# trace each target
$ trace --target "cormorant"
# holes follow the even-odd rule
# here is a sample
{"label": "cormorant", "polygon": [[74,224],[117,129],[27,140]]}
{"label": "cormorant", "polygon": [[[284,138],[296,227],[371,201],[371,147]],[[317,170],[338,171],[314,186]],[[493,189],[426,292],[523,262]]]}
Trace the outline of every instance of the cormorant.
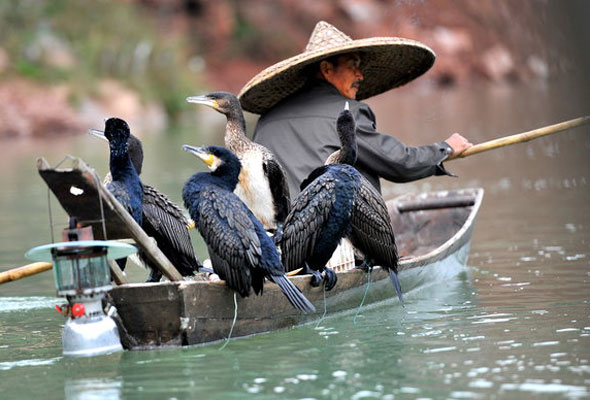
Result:
{"label": "cormorant", "polygon": [[[355,192],[354,202],[351,223],[352,229],[348,237],[354,247],[363,253],[364,260],[360,268],[367,270],[377,264],[390,273],[391,280],[396,290],[399,299],[403,302],[401,287],[397,274],[398,256],[396,243],[390,217],[385,203],[381,195],[367,179],[361,176],[361,189]],[[356,161],[356,150],[355,121],[347,106],[338,121],[338,130],[342,145],[341,149],[331,154],[325,164],[346,164],[353,165]],[[352,147],[354,154],[349,151]]]}
{"label": "cormorant", "polygon": [[226,92],[213,92],[205,95],[190,97],[186,98],[188,102],[206,105],[225,115],[227,119],[226,129],[224,137],[225,146],[237,155],[243,167],[235,193],[248,206],[263,225],[266,230],[275,231],[284,221],[290,209],[290,196],[285,171],[272,152],[262,145],[253,142],[247,138],[245,121],[239,100],[234,94]]}
{"label": "cormorant", "polygon": [[301,184],[301,192],[295,200],[277,241],[282,251],[282,260],[288,272],[305,266],[305,272],[315,274],[311,284],[318,285],[321,279],[319,274],[324,270],[326,277],[326,289],[330,290],[336,284],[337,278],[335,272],[325,266],[342,238],[350,236],[356,196],[362,185],[362,176],[352,165],[356,160],[355,124],[350,111],[344,110],[337,119],[337,130],[341,139],[340,163],[327,165],[315,169]]}
{"label": "cormorant", "polygon": [[202,172],[194,174],[185,184],[183,190],[184,203],[206,243],[215,273],[225,280],[227,285],[244,297],[248,296],[252,287],[256,294],[262,294],[264,277],[277,284],[294,307],[303,312],[315,311],[314,307],[286,276],[277,251],[271,239],[265,231],[262,225],[248,208],[233,192],[237,183],[241,168],[240,162],[236,155],[226,148],[217,146],[199,147],[184,145],[183,149],[197,156],[210,168],[212,172]]}
{"label": "cormorant", "polygon": [[[105,123],[105,129],[104,134],[109,143],[110,154],[109,163],[109,168],[111,176],[111,181],[105,186],[113,195],[126,209],[135,221],[141,226],[142,222],[143,186],[128,153],[128,140],[130,133],[129,125],[123,120],[118,118],[109,118]],[[126,258],[116,260],[121,269],[124,271]]]}
{"label": "cormorant", "polygon": [[[183,276],[192,276],[201,267],[198,259],[195,254],[187,226],[188,222],[181,209],[165,195],[150,185],[143,184],[142,227],[147,235],[155,239],[158,246],[163,253],[181,274]],[[138,176],[141,175],[143,162],[143,148],[140,140],[130,133],[127,142],[129,156]],[[161,272],[143,252],[139,250],[138,255],[141,260],[150,270],[149,282],[159,282],[162,276]],[[90,133],[99,138],[106,140],[105,134],[101,131],[92,129]],[[109,173],[105,179],[105,186],[112,180]]]}

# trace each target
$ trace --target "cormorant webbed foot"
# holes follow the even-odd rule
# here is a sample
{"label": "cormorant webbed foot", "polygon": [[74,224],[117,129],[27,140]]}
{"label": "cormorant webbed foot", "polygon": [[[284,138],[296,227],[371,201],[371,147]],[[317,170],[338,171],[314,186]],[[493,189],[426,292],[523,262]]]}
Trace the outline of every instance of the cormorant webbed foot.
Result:
{"label": "cormorant webbed foot", "polygon": [[329,291],[335,286],[337,282],[337,278],[336,274],[333,270],[329,268],[325,268],[324,270],[325,276],[325,286],[327,291]]}
{"label": "cormorant webbed foot", "polygon": [[306,264],[303,270],[302,269],[302,274],[311,274],[312,276],[310,283],[313,287],[319,287],[323,279],[320,272],[313,270]]}

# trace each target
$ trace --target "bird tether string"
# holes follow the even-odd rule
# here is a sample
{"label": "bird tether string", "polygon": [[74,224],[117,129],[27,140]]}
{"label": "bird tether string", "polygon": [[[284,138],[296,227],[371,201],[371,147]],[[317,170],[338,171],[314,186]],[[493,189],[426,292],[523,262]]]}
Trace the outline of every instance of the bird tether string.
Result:
{"label": "bird tether string", "polygon": [[[51,241],[52,244],[55,243],[54,230],[53,216],[52,215],[50,189],[48,185],[47,192],[47,196],[48,212],[49,222]],[[70,156],[66,156],[54,167],[57,168],[66,160],[70,158]]]}
{"label": "bird tether string", "polygon": [[[108,240],[107,236],[105,220],[104,213],[104,209],[102,196],[100,192],[100,190],[98,190],[99,203],[100,207],[101,215],[101,219],[103,231],[104,240]],[[96,185],[101,185],[101,184],[96,173],[94,173],[93,176],[95,180]]]}
{"label": "bird tether string", "polygon": [[356,320],[359,313],[363,305],[370,286],[371,280],[371,270],[370,268],[366,276],[368,276],[366,288],[361,302],[353,319],[353,322],[356,326]]}
{"label": "bird tether string", "polygon": [[226,347],[230,340],[237,318],[237,309],[238,311],[237,296],[235,291],[234,294],[234,316],[231,328],[228,336],[225,342],[219,350],[221,351],[222,350]]}
{"label": "bird tether string", "polygon": [[49,186],[47,189],[47,198],[48,208],[49,224],[51,239],[51,244],[55,243],[53,227],[53,221],[51,208],[50,191]]}
{"label": "bird tether string", "polygon": [[319,320],[318,321],[315,327],[317,329],[319,325],[323,320],[327,312],[326,295],[325,283],[323,286],[323,298],[324,310],[323,314]]}

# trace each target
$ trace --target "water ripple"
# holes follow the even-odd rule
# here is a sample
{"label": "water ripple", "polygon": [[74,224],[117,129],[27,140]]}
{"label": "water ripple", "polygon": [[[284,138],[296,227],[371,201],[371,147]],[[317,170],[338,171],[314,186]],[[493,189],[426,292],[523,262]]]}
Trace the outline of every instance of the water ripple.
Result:
{"label": "water ripple", "polygon": [[20,367],[39,366],[49,365],[53,364],[63,357],[54,357],[56,358],[44,359],[38,359],[22,360],[10,362],[0,362],[0,370],[9,370],[16,367]]}
{"label": "water ripple", "polygon": [[8,312],[29,310],[47,308],[53,308],[55,304],[60,302],[59,298],[51,297],[32,296],[30,297],[0,297],[0,312]]}
{"label": "water ripple", "polygon": [[508,383],[501,385],[500,390],[503,391],[517,390],[526,392],[530,392],[540,394],[557,394],[559,393],[564,394],[571,398],[587,397],[590,393],[586,387],[553,383],[530,383],[514,384]]}

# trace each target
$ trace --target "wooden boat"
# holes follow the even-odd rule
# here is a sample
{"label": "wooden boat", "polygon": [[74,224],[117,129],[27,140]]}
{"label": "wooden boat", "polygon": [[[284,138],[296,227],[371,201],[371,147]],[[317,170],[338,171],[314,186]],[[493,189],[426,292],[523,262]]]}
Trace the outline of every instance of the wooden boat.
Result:
{"label": "wooden boat", "polygon": [[[185,281],[153,284],[146,283],[121,285],[111,290],[110,296],[119,313],[125,329],[126,348],[148,348],[156,346],[180,346],[222,340],[228,336],[234,317],[234,297],[223,281],[214,282],[200,281]],[[405,255],[399,266],[400,277],[404,290],[408,290],[404,277],[412,270],[431,267],[436,263],[452,261],[463,266],[466,262],[475,220],[483,195],[483,189],[466,189],[462,190],[403,196],[388,203],[401,254]],[[325,293],[321,287],[311,287],[308,276],[295,276],[290,278],[314,305],[318,311],[314,314],[302,314],[293,308],[275,285],[266,284],[263,296],[237,297],[237,320],[232,332],[232,338],[288,328],[318,319],[324,312],[324,295],[328,312],[333,313],[357,308],[363,298],[368,279],[367,273],[359,270],[338,271],[338,283],[333,290]],[[377,266],[370,274],[370,295],[365,299],[365,304],[396,296],[388,274]]]}
{"label": "wooden boat", "polygon": [[[183,346],[218,341],[227,338],[231,328],[232,338],[280,330],[317,320],[326,311],[330,314],[358,308],[362,301],[367,304],[395,297],[395,291],[386,271],[376,266],[370,274],[358,269],[338,271],[338,283],[333,290],[325,292],[322,287],[311,287],[309,275],[289,277],[316,307],[317,313],[303,314],[293,308],[276,285],[267,282],[262,296],[252,295],[246,298],[236,297],[223,281],[184,280],[155,283],[127,283],[114,287],[109,293],[109,300],[117,309],[119,329],[124,347],[130,349]],[[438,265],[465,265],[469,250],[475,222],[483,196],[483,189],[476,188],[406,195],[387,201],[401,259],[398,269],[403,291],[408,291],[420,281],[415,277],[428,275],[428,271]],[[100,182],[88,172],[85,165],[80,165],[55,177],[56,171],[39,162],[39,171],[68,213],[81,213],[72,204],[81,202],[80,193],[74,201],[67,198],[71,186],[83,187],[85,194],[94,196],[100,185],[93,187],[93,182]],[[113,211],[107,192],[103,207]],[[237,303],[237,317],[234,325],[235,308]],[[121,229],[121,223],[116,223],[117,229]],[[83,216],[89,220],[97,217]],[[365,290],[370,280],[370,290]],[[128,228],[134,238],[130,224]],[[87,204],[83,209],[88,213]],[[130,232],[122,232],[123,237]]]}

